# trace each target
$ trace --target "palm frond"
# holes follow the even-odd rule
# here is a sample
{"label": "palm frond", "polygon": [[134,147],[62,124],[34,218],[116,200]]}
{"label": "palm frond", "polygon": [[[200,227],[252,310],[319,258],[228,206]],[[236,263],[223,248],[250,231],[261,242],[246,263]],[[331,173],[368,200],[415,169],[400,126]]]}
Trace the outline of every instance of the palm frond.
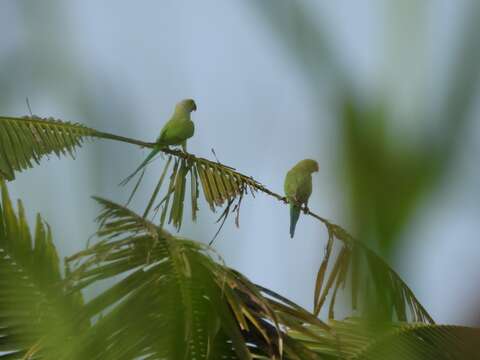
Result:
{"label": "palm frond", "polygon": [[10,117],[0,117],[0,177],[9,180],[15,180],[15,172],[20,172],[26,169],[33,167],[33,162],[39,164],[41,158],[46,155],[54,153],[58,156],[70,154],[73,158],[75,148],[81,146],[84,139],[94,134],[95,130],[86,127],[82,125],[65,122],[51,118],[41,118],[35,116],[22,118]]}
{"label": "palm frond", "polygon": [[[378,255],[361,242],[355,239],[342,228],[315,214],[308,209],[304,209],[306,213],[318,219],[326,226],[329,236],[323,261],[318,272],[314,297],[314,314],[318,316],[330,293],[329,317],[334,318],[335,301],[339,290],[346,288],[349,281],[352,295],[352,308],[357,309],[359,296],[368,290],[374,307],[384,317],[391,320],[433,323],[433,320],[412,291],[395,271]],[[284,197],[271,191],[253,179],[237,172],[230,167],[175,150],[166,150],[171,154],[147,209],[149,210],[157,195],[173,157],[174,160],[166,195],[162,199],[158,206],[163,206],[160,223],[162,227],[167,220],[180,229],[183,212],[187,173],[191,174],[192,214],[194,218],[197,209],[198,189],[200,182],[206,201],[214,211],[216,206],[228,203],[219,220],[224,219],[232,212],[239,212],[242,198],[249,191],[253,194],[257,191],[263,192],[281,201],[285,201]],[[332,261],[331,254],[335,240],[340,240],[343,245],[335,260],[330,272],[327,271]]]}
{"label": "palm frond", "polygon": [[2,197],[0,208],[0,337],[0,359],[18,359],[28,355],[31,359],[50,358],[64,359],[67,344],[72,345],[71,337],[76,327],[68,321],[81,305],[81,298],[77,293],[67,296],[60,285],[61,279],[58,257],[54,246],[50,229],[38,214],[35,232],[32,236],[26,220],[22,202],[18,200],[18,215],[14,210],[4,183],[0,182]]}
{"label": "palm frond", "polygon": [[396,324],[391,332],[371,343],[352,358],[357,359],[404,359],[408,358],[413,360],[462,359],[474,359],[479,356],[478,347],[478,341],[480,338],[480,329],[460,326],[446,325],[402,324]]}
{"label": "palm frond", "polygon": [[[397,273],[381,257],[359,240],[355,239],[341,227],[315,214],[308,209],[301,208],[308,214],[321,221],[326,227],[329,235],[324,258],[318,273],[314,295],[314,313],[317,317],[327,299],[327,295],[331,294],[329,306],[329,318],[334,318],[334,310],[338,291],[348,287],[352,296],[351,303],[353,309],[357,309],[360,295],[368,291],[371,298],[368,302],[386,319],[405,321],[435,323],[431,317],[412,291]],[[156,197],[171,163],[172,159],[175,159],[171,172],[167,193],[156,207],[163,206],[160,223],[163,227],[169,213],[168,222],[180,228],[182,220],[187,174],[191,174],[192,216],[196,216],[199,182],[207,202],[212,210],[223,204],[227,204],[219,220],[224,219],[232,212],[239,214],[241,202],[245,194],[260,191],[281,201],[287,201],[284,197],[268,189],[252,178],[248,177],[225,165],[178,151],[168,149],[164,151],[170,155],[159,182],[147,208],[149,210]],[[335,240],[340,240],[343,244],[340,251],[333,261],[331,254]],[[172,204],[168,205],[172,196]]]}
{"label": "palm frond", "polygon": [[[329,293],[333,293],[331,298],[329,316],[333,318],[336,295],[340,289],[346,287],[347,279],[352,282],[352,307],[357,308],[358,289],[371,289],[377,302],[385,314],[394,314],[399,321],[434,322],[411,291],[398,275],[382,259],[360,242],[354,239],[340,227],[305,209],[308,214],[317,218],[326,225],[329,235],[325,258],[320,268],[316,284],[314,299],[316,316],[323,306]],[[221,206],[225,207],[218,221],[224,221],[232,213],[236,213],[237,226],[242,199],[247,193],[263,192],[281,201],[286,201],[284,197],[271,191],[252,178],[242,174],[228,166],[176,150],[162,149],[168,158],[163,172],[144,213],[145,219],[156,204],[155,210],[161,209],[160,220],[161,227],[168,222],[180,229],[183,219],[186,194],[189,188],[192,218],[196,219],[198,208],[198,199],[201,191],[210,208],[214,211]],[[99,132],[79,124],[73,124],[52,119],[0,117],[0,176],[10,179],[15,178],[15,172],[32,166],[31,160],[38,162],[42,156],[53,152],[59,155],[69,153],[73,155],[75,147],[80,146],[84,138],[91,137],[115,140],[142,146],[153,147],[154,143],[147,143],[111,134]],[[327,267],[331,261],[330,256],[335,238],[344,242],[344,246],[338,255],[327,279]],[[166,179],[169,179],[165,192],[157,204],[156,200]],[[360,281],[366,281],[365,286],[358,286]]]}
{"label": "palm frond", "polygon": [[[81,146],[85,138],[99,138],[125,142],[141,146],[154,147],[155,143],[148,143],[98,131],[77,123],[71,123],[51,118],[40,118],[36,116],[19,118],[15,117],[0,117],[0,179],[15,180],[15,173],[33,167],[34,163],[38,164],[43,156],[54,153],[58,156],[70,154],[73,158],[75,149]],[[201,188],[208,206],[213,210],[217,207],[228,204],[223,216],[227,216],[231,210],[239,213],[240,200],[245,194],[262,188],[261,184],[225,165],[172,149],[165,149],[161,151],[175,159],[170,175],[170,182],[165,194],[158,205],[163,207],[162,216],[163,222],[167,221],[180,230],[182,222],[185,196],[187,189],[187,176],[190,175],[190,186],[192,217],[195,221],[198,208],[199,188]],[[145,211],[145,217],[153,205],[165,177],[161,177],[158,185],[152,196],[151,202]],[[171,157],[166,166],[165,171],[170,167]],[[233,204],[236,199],[237,203]]]}
{"label": "palm frond", "polygon": [[253,194],[258,190],[263,191],[264,187],[252,178],[241,174],[231,167],[186,153],[170,149],[161,150],[169,155],[165,167],[144,213],[146,218],[155,203],[165,179],[169,179],[165,192],[156,205],[155,210],[162,209],[160,215],[160,222],[162,226],[166,223],[173,224],[177,229],[181,228],[184,213],[185,199],[188,189],[190,194],[192,220],[196,221],[200,189],[209,208],[215,212],[217,208],[226,205],[219,220],[223,220],[231,213],[236,213],[236,220],[237,226],[241,202],[244,196],[249,193]]}
{"label": "palm frond", "polygon": [[459,326],[396,322],[380,325],[366,322],[360,318],[348,318],[340,321],[331,321],[329,331],[316,326],[308,325],[309,330],[316,335],[317,339],[295,330],[289,332],[289,335],[320,355],[335,359],[375,359],[416,359],[420,360],[437,359],[475,359],[478,354],[478,341],[480,334],[480,329]]}
{"label": "palm frond", "polygon": [[[278,360],[283,354],[293,359],[315,359],[316,355],[299,343],[287,336],[284,331],[285,327],[300,328],[302,323],[310,322],[318,325],[322,323],[306,311],[291,303],[286,304],[269,294],[269,299],[263,295],[266,290],[253,284],[240,274],[215,261],[209,249],[203,244],[173,236],[122,206],[101,198],[95,198],[103,206],[99,218],[99,243],[67,259],[72,268],[68,278],[75,290],[82,289],[101,280],[115,280],[112,286],[86,304],[80,316],[84,320],[96,319],[95,324],[81,340],[81,358],[98,359],[132,359],[140,356],[150,359],[175,358],[216,358],[248,359],[260,356]],[[308,354],[304,357],[297,357],[299,353]]]}
{"label": "palm frond", "polygon": [[[338,290],[348,288],[351,294],[351,306],[353,310],[361,309],[366,316],[373,308],[376,315],[385,320],[400,321],[404,322],[408,321],[424,323],[434,323],[432,318],[416,297],[413,292],[395,271],[378,255],[362,243],[354,239],[339,226],[326,222],[329,237],[325,250],[324,258],[317,275],[314,297],[314,314],[318,316],[321,310],[327,302],[327,298],[330,294],[329,312],[329,318],[333,319]],[[335,259],[331,258],[333,244],[335,239],[341,240],[343,243]],[[327,277],[327,267],[331,268]],[[363,304],[359,304],[359,300],[363,300]]]}

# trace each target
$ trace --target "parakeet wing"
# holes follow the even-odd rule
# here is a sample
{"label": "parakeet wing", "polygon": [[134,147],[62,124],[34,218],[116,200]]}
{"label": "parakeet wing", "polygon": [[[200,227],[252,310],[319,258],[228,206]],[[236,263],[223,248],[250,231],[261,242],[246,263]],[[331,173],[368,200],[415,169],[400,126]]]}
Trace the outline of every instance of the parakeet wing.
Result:
{"label": "parakeet wing", "polygon": [[157,141],[158,142],[165,145],[176,145],[193,136],[194,132],[194,123],[189,120],[186,121],[174,120],[168,122],[163,129]]}
{"label": "parakeet wing", "polygon": [[286,196],[293,199],[298,202],[303,203],[307,202],[312,192],[312,181],[311,176],[308,172],[291,170],[287,174],[284,187],[285,192]]}
{"label": "parakeet wing", "polygon": [[[305,171],[293,169],[287,173],[284,186],[285,193],[288,199],[303,204],[307,203],[312,191],[312,183],[311,174]],[[290,238],[294,237],[295,230],[300,214],[300,207],[294,203],[290,203]]]}

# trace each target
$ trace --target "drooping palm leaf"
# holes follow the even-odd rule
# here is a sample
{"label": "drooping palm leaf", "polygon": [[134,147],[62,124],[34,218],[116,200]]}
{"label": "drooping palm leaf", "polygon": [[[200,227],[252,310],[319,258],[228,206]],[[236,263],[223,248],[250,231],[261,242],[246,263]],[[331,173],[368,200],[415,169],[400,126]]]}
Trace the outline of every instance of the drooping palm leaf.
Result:
{"label": "drooping palm leaf", "polygon": [[[221,220],[225,218],[232,212],[239,214],[241,201],[244,195],[251,193],[263,188],[261,184],[250,177],[244,175],[225,165],[174,150],[165,150],[169,157],[148,205],[143,216],[147,216],[159,193],[161,187],[165,179],[169,178],[165,193],[157,205],[156,209],[162,208],[160,222],[162,226],[167,222],[172,224],[179,230],[183,219],[186,193],[188,188],[190,194],[192,220],[196,220],[198,208],[199,189],[201,188],[205,200],[212,211],[223,205],[227,205],[221,216]],[[169,167],[174,157],[173,166]],[[170,175],[166,177],[168,170]]]}
{"label": "drooping palm leaf", "polygon": [[[67,259],[69,264],[77,264],[70,273],[69,279],[74,285],[74,289],[81,289],[101,280],[118,279],[111,287],[87,303],[81,316],[87,319],[97,319],[91,330],[83,337],[81,357],[92,359],[130,359],[142,356],[149,359],[176,358],[218,358],[247,359],[257,356],[278,359],[282,353],[292,359],[313,359],[318,358],[301,344],[286,336],[283,329],[287,327],[302,329],[302,323],[323,324],[306,311],[292,304],[282,304],[279,298],[262,296],[264,290],[249,282],[245,277],[213,260],[204,245],[185,239],[174,237],[126,208],[104,199],[95,198],[104,207],[100,215],[99,243]],[[298,353],[304,353],[305,357],[297,357]]]}
{"label": "drooping palm leaf", "polygon": [[309,348],[319,354],[335,359],[378,360],[382,359],[401,360],[406,359],[417,360],[478,359],[478,340],[480,336],[480,329],[460,326],[440,325],[417,323],[405,323],[401,322],[384,324],[380,326],[377,324],[367,323],[360,318],[349,318],[341,321],[331,321],[329,331],[316,326],[307,326],[321,341],[316,340],[312,337],[296,331],[289,331],[290,336],[302,342]]}
{"label": "drooping palm leaf", "polygon": [[86,127],[82,125],[65,122],[51,118],[40,118],[35,116],[22,118],[8,117],[0,117],[0,177],[9,180],[15,180],[15,172],[33,167],[32,161],[38,164],[43,156],[54,153],[58,156],[69,154],[73,156],[75,148],[81,146],[84,139],[94,134],[95,130]]}
{"label": "drooping palm leaf", "polygon": [[50,229],[38,214],[35,233],[33,237],[26,220],[22,202],[18,201],[18,216],[14,210],[4,183],[0,182],[2,197],[0,208],[0,359],[19,359],[25,356],[32,359],[68,359],[69,350],[74,349],[72,336],[74,331],[89,325],[82,322],[74,326],[69,320],[81,305],[81,297],[75,293],[68,297],[60,285],[61,280],[58,257],[53,243]]}
{"label": "drooping palm leaf", "polygon": [[[327,296],[330,295],[329,312],[329,318],[334,319],[335,300],[338,294],[338,290],[346,288],[351,292],[351,305],[353,310],[364,310],[365,316],[373,308],[376,314],[384,320],[421,322],[430,323],[434,322],[432,318],[421,304],[412,291],[396,272],[379,256],[362,243],[354,239],[339,226],[326,222],[329,237],[325,252],[324,259],[320,267],[317,277],[314,296],[314,314],[318,315],[327,301]],[[335,238],[344,242],[333,263],[331,256]],[[330,265],[330,271],[327,277],[327,269]],[[363,300],[363,304],[358,303]]]}

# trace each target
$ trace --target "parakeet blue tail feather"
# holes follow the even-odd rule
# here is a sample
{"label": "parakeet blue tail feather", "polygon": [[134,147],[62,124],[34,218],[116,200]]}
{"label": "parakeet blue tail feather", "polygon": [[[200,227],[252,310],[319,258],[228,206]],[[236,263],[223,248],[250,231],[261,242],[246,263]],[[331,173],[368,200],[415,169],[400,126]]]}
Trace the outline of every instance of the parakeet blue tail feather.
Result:
{"label": "parakeet blue tail feather", "polygon": [[290,207],[290,235],[293,239],[296,226],[297,223],[300,215],[300,209],[298,206],[291,204]]}

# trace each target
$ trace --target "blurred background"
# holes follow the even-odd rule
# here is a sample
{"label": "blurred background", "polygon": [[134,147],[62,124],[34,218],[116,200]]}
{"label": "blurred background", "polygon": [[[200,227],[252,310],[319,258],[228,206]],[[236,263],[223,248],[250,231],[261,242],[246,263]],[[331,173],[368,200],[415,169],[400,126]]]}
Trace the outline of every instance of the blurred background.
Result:
{"label": "blurred background", "polygon": [[[3,0],[0,4],[0,114],[18,116],[29,114],[25,100],[28,96],[34,114],[76,122],[109,132],[153,142],[178,100],[191,96],[197,103],[195,137],[189,141],[189,152],[212,159],[212,147],[220,160],[255,178],[277,192],[282,192],[285,172],[301,159],[308,157],[319,160],[310,209],[345,227],[388,259],[438,323],[480,325],[480,245],[477,228],[480,212],[480,173],[477,156],[480,152],[480,106],[478,80],[480,68],[480,1],[313,1],[155,1],[129,2],[88,0],[65,2],[59,0],[33,1]],[[145,150],[117,142],[94,141],[79,149],[76,160],[52,158],[41,166],[20,174],[10,186],[13,197],[21,197],[30,211],[40,211],[52,227],[57,246],[63,256],[85,248],[88,237],[95,231],[97,208],[90,195],[98,195],[125,204],[131,189],[116,185],[146,156]],[[288,237],[288,208],[261,194],[243,201],[238,230],[229,218],[214,246],[230,266],[311,310],[315,276],[322,258],[326,237],[325,229],[311,218],[300,218],[294,241]],[[181,234],[208,243],[217,230],[216,217],[203,202],[198,223],[185,222]],[[141,212],[163,168],[161,158],[150,166],[132,207]]]}

